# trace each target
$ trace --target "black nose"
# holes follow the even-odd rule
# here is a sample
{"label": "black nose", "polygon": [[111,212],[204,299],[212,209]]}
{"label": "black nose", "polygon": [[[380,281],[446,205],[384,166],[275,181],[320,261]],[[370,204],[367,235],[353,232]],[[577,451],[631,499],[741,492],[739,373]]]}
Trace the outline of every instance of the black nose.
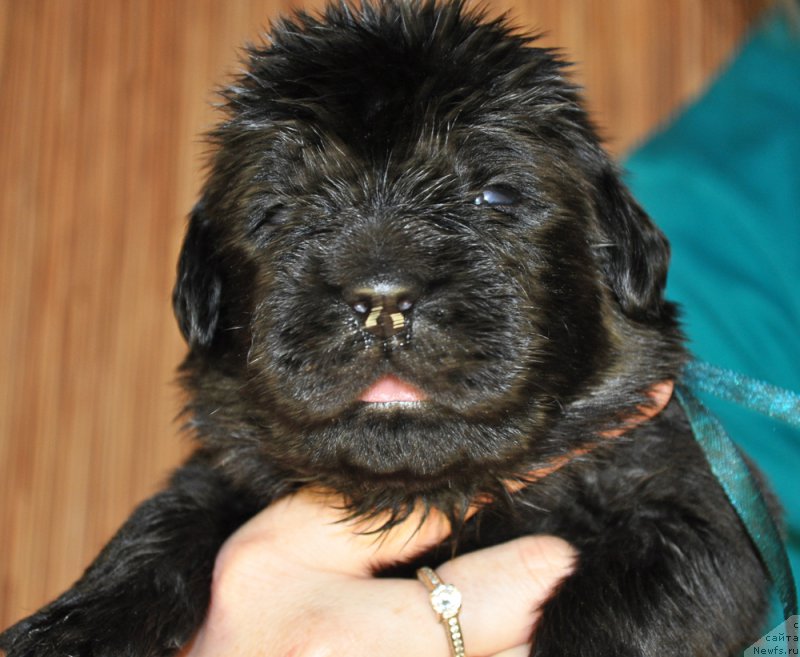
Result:
{"label": "black nose", "polygon": [[411,312],[417,300],[418,296],[413,286],[398,282],[381,281],[375,283],[354,287],[345,293],[345,300],[355,312],[365,330],[376,336],[383,338],[388,338],[403,332],[407,330]]}

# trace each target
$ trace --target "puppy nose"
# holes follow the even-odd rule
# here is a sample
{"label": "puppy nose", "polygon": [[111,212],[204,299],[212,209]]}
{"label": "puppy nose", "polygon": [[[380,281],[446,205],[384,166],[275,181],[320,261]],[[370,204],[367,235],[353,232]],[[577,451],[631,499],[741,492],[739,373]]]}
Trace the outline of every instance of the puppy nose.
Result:
{"label": "puppy nose", "polygon": [[345,293],[345,299],[359,318],[364,329],[373,335],[383,338],[388,338],[403,332],[407,328],[411,312],[417,300],[417,295],[412,286],[397,282],[380,282],[372,284],[354,287]]}

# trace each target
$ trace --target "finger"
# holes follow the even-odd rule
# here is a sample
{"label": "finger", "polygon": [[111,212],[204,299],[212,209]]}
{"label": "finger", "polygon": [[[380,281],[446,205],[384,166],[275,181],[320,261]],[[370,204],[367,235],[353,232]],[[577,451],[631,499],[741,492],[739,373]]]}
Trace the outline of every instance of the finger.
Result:
{"label": "finger", "polygon": [[578,553],[564,540],[550,536],[526,537],[459,557],[442,565],[437,571],[443,582],[456,585],[463,597],[460,619],[467,648],[474,654],[491,654],[530,642],[533,625],[538,618],[541,605],[547,600],[561,581],[573,571]]}
{"label": "finger", "polygon": [[495,654],[489,657],[529,657],[531,653],[532,648],[532,644],[524,644],[526,645],[517,646],[513,648]]}
{"label": "finger", "polygon": [[[531,636],[540,608],[563,578],[571,572],[576,558],[576,551],[563,540],[549,536],[527,537],[457,558],[436,569],[443,582],[455,585],[464,596],[459,619],[467,655],[495,655],[507,651],[502,657],[516,657],[529,654]],[[346,609],[347,619],[340,619],[340,627],[355,617],[369,620],[370,635],[379,637],[384,657],[405,657],[419,655],[430,657],[447,657],[450,653],[448,633],[431,606],[428,591],[422,583],[410,580],[373,580],[354,580],[358,593],[356,597],[363,611],[354,615],[352,606],[347,607],[347,598],[332,603],[334,609]],[[356,641],[339,653],[355,656],[374,654],[363,644],[363,630]],[[351,588],[345,594],[351,601],[355,588]],[[343,637],[344,631],[337,631],[336,636]]]}
{"label": "finger", "polygon": [[386,532],[375,533],[375,528],[380,526],[381,518],[370,521],[350,521],[342,496],[318,489],[305,488],[272,504],[239,529],[231,541],[238,546],[252,542],[264,546],[276,561],[314,570],[368,577],[380,566],[411,558],[445,539],[450,533],[449,522],[442,513],[432,511],[425,519],[421,509],[416,510],[405,520]]}

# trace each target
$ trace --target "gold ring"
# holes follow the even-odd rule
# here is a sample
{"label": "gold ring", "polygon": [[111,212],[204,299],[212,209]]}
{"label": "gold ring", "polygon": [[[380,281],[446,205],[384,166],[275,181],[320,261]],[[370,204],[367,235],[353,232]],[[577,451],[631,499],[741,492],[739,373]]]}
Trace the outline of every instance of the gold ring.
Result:
{"label": "gold ring", "polygon": [[423,567],[417,570],[417,577],[426,587],[429,591],[430,603],[440,622],[444,627],[449,641],[452,657],[465,657],[463,637],[458,616],[461,608],[462,598],[460,591],[454,586],[450,584],[444,584],[434,571],[428,567]]}

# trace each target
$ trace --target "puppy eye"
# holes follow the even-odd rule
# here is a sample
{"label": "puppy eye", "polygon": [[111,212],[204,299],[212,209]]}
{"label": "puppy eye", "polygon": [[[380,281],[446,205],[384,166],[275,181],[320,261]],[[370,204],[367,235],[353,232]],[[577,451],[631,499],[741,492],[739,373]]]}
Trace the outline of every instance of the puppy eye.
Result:
{"label": "puppy eye", "polygon": [[477,206],[508,206],[517,203],[519,199],[519,194],[516,190],[504,185],[493,185],[485,188],[474,198],[473,203]]}
{"label": "puppy eye", "polygon": [[265,207],[258,208],[250,217],[250,232],[256,233],[263,229],[277,226],[284,223],[288,220],[289,214],[286,207],[281,204],[278,203]]}

